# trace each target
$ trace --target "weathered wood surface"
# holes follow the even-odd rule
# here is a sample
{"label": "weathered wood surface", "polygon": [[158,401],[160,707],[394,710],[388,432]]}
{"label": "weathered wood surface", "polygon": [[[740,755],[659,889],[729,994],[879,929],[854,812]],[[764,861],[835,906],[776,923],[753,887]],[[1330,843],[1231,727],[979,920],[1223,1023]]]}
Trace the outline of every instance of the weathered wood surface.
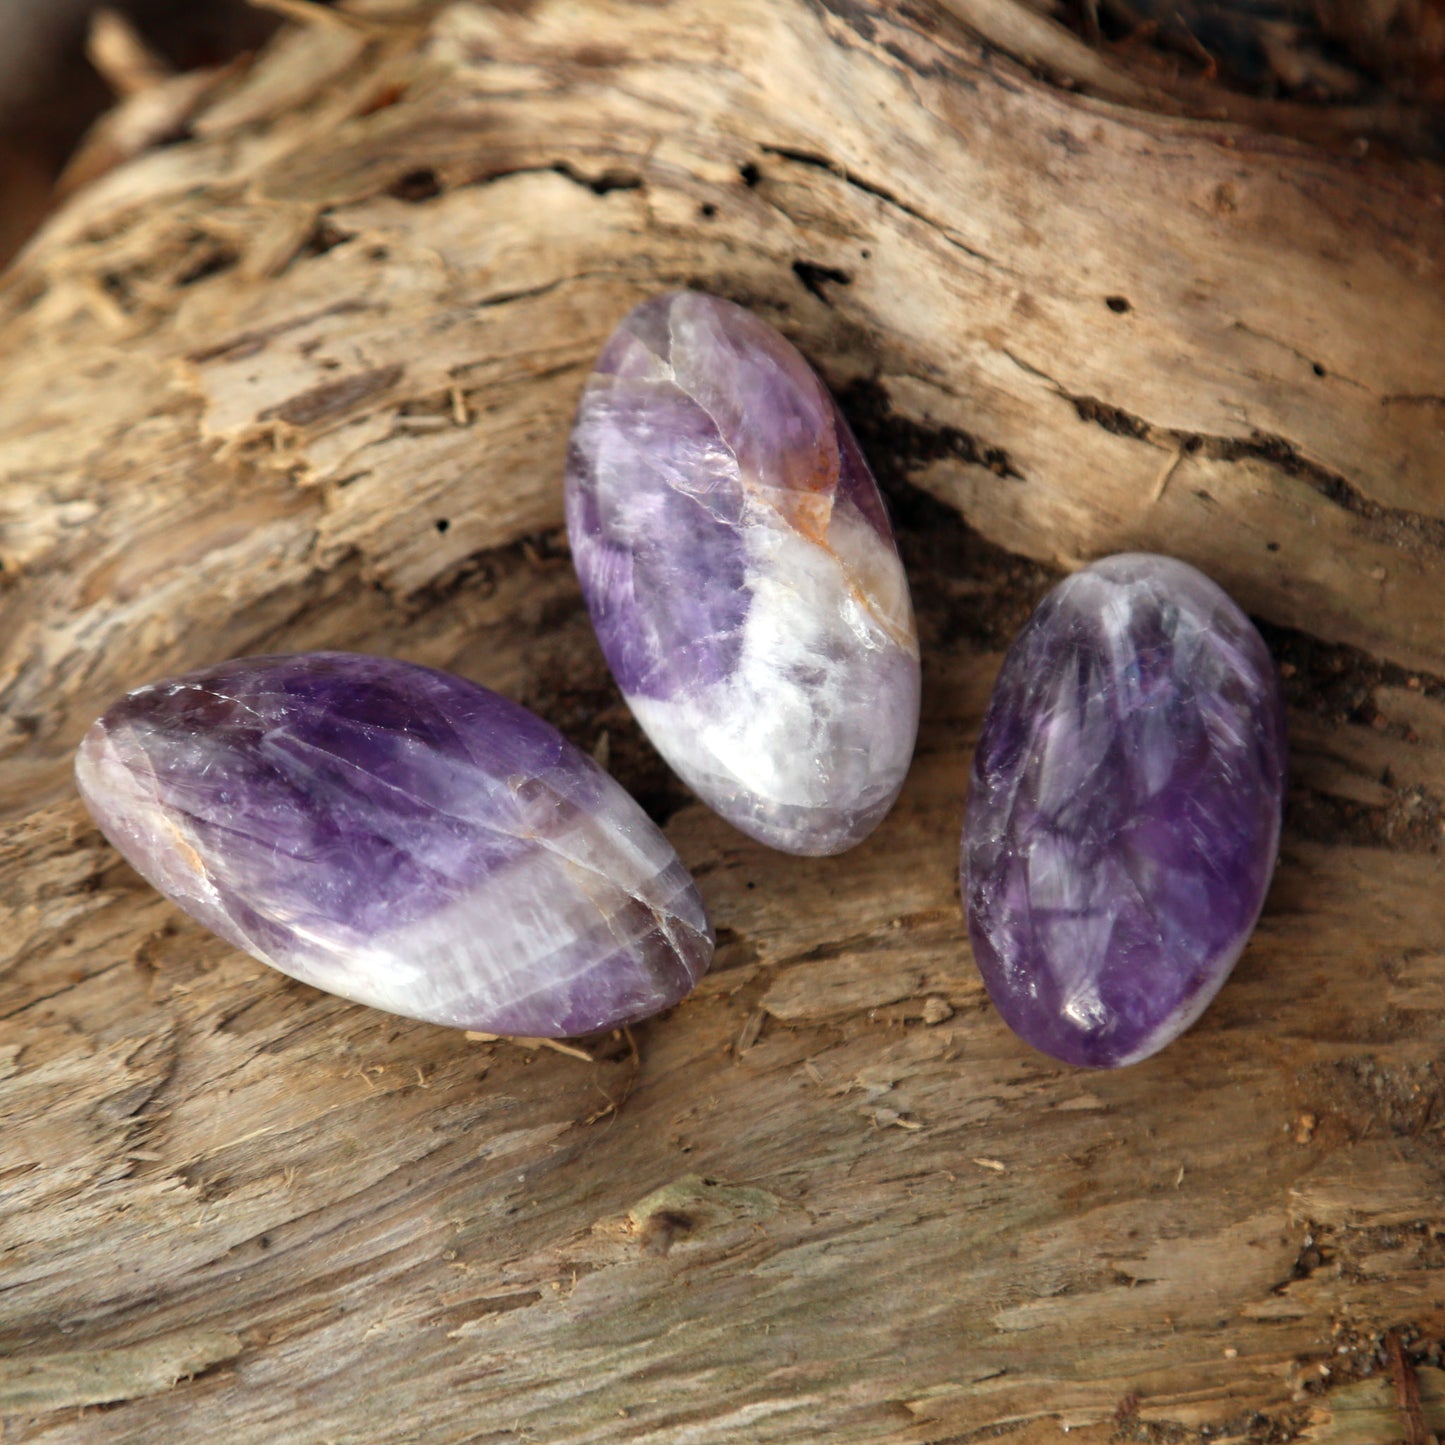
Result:
{"label": "weathered wood surface", "polygon": [[[285,34],[248,76],[200,103],[189,141],[149,152],[76,196],[5,280],[0,363],[3,972],[0,987],[0,1404],[7,1442],[895,1441],[1169,1439],[1383,1441],[1445,1428],[1442,804],[1445,800],[1445,176],[1425,164],[1346,155],[1068,94],[976,38],[951,11],[1004,38],[1025,13],[997,4],[513,0],[357,25],[323,15]],[[656,810],[701,883],[723,939],[715,972],[685,1005],[584,1061],[400,1022],[290,984],[208,937],[144,887],[90,827],[68,786],[69,752],[92,715],[130,684],[227,654],[325,645],[382,651],[456,669],[531,703],[610,764]],[[632,300],[679,283],[725,292],[782,325],[836,385],[894,499],[924,629],[927,699],[918,763],[898,809],[870,843],[839,860],[771,856],[687,801],[639,738],[609,685],[557,535],[565,426],[590,357]],[[1284,856],[1256,941],[1204,1022],[1160,1058],[1110,1076],[1058,1067],[1017,1043],[989,1008],[969,958],[953,880],[969,749],[1002,645],[1058,569],[1121,546],[1164,548],[1206,567],[1267,623],[1289,677],[1295,757]]]}

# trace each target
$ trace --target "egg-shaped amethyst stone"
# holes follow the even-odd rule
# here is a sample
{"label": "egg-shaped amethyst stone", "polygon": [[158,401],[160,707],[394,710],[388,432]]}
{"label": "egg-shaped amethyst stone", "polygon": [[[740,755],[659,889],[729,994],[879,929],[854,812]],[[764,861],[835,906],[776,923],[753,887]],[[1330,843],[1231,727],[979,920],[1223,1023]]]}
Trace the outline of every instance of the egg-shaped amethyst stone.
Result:
{"label": "egg-shaped amethyst stone", "polygon": [[664,758],[704,801],[739,829],[776,848],[802,854],[838,853],[866,837],[892,806],[911,760],[919,709],[919,657],[907,584],[878,487],[830,394],[793,345],[739,305],[686,291],[645,301],[625,318],[605,346],[580,402],[567,464],[566,507],[573,557],[603,652],[634,715]]}
{"label": "egg-shaped amethyst stone", "polygon": [[457,676],[393,660],[337,652],[239,659],[137,689],[119,700],[90,728],[77,754],[76,775],[82,798],[109,841],[160,891],[231,944],[303,982],[364,1004],[435,1023],[502,1034],[555,1037],[619,1026],[676,1003],[706,970],[713,936],[695,886],[667,840],[623,789],[556,730],[520,706]]}
{"label": "egg-shaped amethyst stone", "polygon": [[994,1003],[1007,1023],[1030,1044],[1064,1062],[1114,1068],[1144,1059],[1173,1040],[1196,1020],[1227,978],[1255,925],[1276,862],[1286,770],[1285,710],[1277,672],[1258,630],[1218,586],[1188,564],[1156,555],[1126,554],[1106,558],[1063,581],[1043,600],[1009,650],[995,684],[976,750],[963,832],[962,885],[975,957]]}

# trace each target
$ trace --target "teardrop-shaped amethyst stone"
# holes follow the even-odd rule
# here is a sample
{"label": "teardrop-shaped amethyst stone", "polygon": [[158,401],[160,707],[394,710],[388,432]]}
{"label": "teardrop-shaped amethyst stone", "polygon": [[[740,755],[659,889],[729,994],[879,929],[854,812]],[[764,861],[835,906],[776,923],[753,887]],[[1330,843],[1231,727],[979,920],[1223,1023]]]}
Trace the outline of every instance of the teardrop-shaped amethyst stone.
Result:
{"label": "teardrop-shaped amethyst stone", "polygon": [[963,834],[962,885],[975,957],[996,1007],[1013,1029],[1039,1050],[1072,1064],[1112,1068],[1141,1060],[1172,1041],[1198,1018],[1236,964],[1260,912],[1277,856],[1286,769],[1285,712],[1277,671],[1258,631],[1219,586],[1185,563],[1158,555],[1126,554],[1103,559],[1059,584],[1040,604],[1007,654],[993,690],[976,750]]}
{"label": "teardrop-shaped amethyst stone", "polygon": [[647,300],[626,316],[605,346],[581,398],[567,464],[567,520],[574,561],[603,652],[632,711],[663,757],[706,803],[744,832],[776,848],[802,854],[838,853],[866,837],[893,805],[911,760],[919,711],[919,658],[908,587],[876,483],[831,395],[792,344],[744,308],[710,296],[684,291]]}
{"label": "teardrop-shaped amethyst stone", "polygon": [[619,1026],[676,1003],[706,970],[713,936],[695,886],[666,839],[620,786],[550,726],[520,706],[460,677],[394,660],[337,653],[239,659],[141,688],[120,699],[90,728],[77,754],[76,775],[82,798],[110,842],[161,892],[232,944],[295,978],[357,1002],[436,1023],[503,1034],[556,1037]]}

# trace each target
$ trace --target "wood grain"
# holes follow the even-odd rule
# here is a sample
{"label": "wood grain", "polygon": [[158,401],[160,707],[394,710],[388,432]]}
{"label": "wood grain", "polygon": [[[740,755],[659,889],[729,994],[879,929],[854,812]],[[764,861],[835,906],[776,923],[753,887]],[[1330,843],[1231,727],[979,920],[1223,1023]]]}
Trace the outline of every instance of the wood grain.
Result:
{"label": "wood grain", "polygon": [[[1414,1377],[1423,1425],[1445,1430],[1441,847],[1445,802],[1445,292],[1445,176],[1424,163],[1342,153],[1069,93],[977,37],[1038,32],[1002,5],[521,0],[372,11],[291,28],[200,111],[188,141],[146,153],[79,191],[3,280],[0,343],[0,816],[0,1403],[7,1441],[676,1442],[1055,1440],[1403,1438],[1389,1339]],[[293,985],[207,936],[142,885],[89,825],[68,784],[69,754],[90,718],[127,686],[229,654],[318,646],[368,649],[452,668],[529,703],[593,750],[666,822],[721,931],[718,965],[692,998],[635,1036],[582,1041],[593,1062],[394,1020]],[[920,754],[900,805],[873,840],[840,860],[771,856],[690,802],[639,737],[604,672],[557,532],[565,429],[590,358],[630,302],[676,284],[726,293],[784,328],[833,383],[891,494],[921,617],[927,685]],[[953,877],[970,748],[1003,645],[1060,570],[1123,546],[1163,549],[1205,566],[1263,621],[1287,674],[1295,758],[1283,860],[1258,935],[1216,1005],[1178,1046],[1121,1074],[1081,1074],[1029,1052],[992,1014],[968,953]]]}

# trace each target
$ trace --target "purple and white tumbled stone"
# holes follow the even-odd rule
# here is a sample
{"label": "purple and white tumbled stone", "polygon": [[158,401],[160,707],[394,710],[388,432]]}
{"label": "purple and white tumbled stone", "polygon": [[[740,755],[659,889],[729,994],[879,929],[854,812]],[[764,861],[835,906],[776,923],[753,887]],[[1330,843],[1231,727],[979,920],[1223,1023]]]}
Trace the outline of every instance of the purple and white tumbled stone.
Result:
{"label": "purple and white tumbled stone", "polygon": [[739,829],[775,848],[802,854],[835,854],[857,843],[877,825],[898,795],[912,755],[919,710],[919,655],[907,583],[878,487],[832,397],[796,349],[772,328],[734,303],[682,291],[647,300],[627,315],[605,346],[581,398],[567,465],[567,521],[576,568],[604,655],[632,711],[663,757],[703,800]]}
{"label": "purple and white tumbled stone", "polygon": [[78,750],[76,773],[81,795],[102,831],[136,869],[170,899],[230,943],[299,980],[360,1003],[435,1023],[502,1034],[557,1038],[634,1022],[678,1001],[707,969],[713,936],[695,885],[663,835],[622,788],[553,728],[517,704],[456,676],[394,660],[335,652],[240,659],[141,688],[120,699],[91,727]]}
{"label": "purple and white tumbled stone", "polygon": [[975,754],[963,834],[962,883],[975,958],[995,1004],[1008,1025],[1036,1048],[1066,1062],[1093,1067],[1125,1066],[1155,1053],[1195,1022],[1226,979],[1255,925],[1276,862],[1286,773],[1285,711],[1278,674],[1258,630],[1218,586],[1189,565],[1160,555],[1126,554],[1106,558],[1063,581],[1044,599],[1008,652],[993,691]]}

